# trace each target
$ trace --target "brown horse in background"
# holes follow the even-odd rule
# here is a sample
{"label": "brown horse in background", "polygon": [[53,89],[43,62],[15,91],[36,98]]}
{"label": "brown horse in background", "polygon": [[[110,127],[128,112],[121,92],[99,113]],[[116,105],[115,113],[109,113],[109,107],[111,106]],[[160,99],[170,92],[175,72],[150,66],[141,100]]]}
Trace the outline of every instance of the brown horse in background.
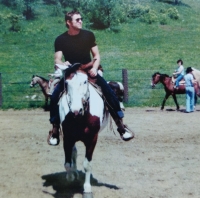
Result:
{"label": "brown horse in background", "polygon": [[[177,108],[178,111],[180,109],[179,105],[177,101],[176,94],[185,94],[186,92],[185,88],[185,84],[180,84],[178,89],[176,89],[174,88],[174,84],[172,82],[172,77],[170,77],[166,74],[161,74],[158,72],[157,72],[152,75],[152,81],[151,85],[153,89],[157,83],[161,82],[164,86],[165,91],[166,93],[162,103],[161,110],[165,109],[164,108],[165,103],[169,96],[171,95],[173,98]],[[199,93],[199,88],[198,83],[194,85],[195,93],[195,105],[196,105],[198,93]]]}

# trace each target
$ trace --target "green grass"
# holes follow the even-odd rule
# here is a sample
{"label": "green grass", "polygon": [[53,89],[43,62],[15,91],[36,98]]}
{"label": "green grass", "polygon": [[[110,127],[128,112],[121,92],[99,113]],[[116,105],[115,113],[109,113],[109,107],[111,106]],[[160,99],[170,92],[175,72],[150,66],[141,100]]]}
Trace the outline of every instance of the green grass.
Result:
{"label": "green grass", "polygon": [[[185,67],[192,66],[200,70],[200,58],[199,54],[200,46],[199,42],[200,34],[200,1],[186,0],[182,0],[182,4],[175,7],[179,10],[180,17],[177,21],[169,20],[168,25],[162,25],[155,23],[150,25],[143,23],[138,19],[129,21],[115,28],[120,31],[116,32],[109,30],[91,30],[95,33],[101,56],[101,63],[105,71],[104,73],[105,79],[122,81],[121,69],[128,69],[129,75],[129,101],[127,106],[160,106],[164,93],[163,86],[158,84],[158,89],[152,90],[150,86],[150,82],[152,74],[157,71],[171,75],[176,67],[176,62],[179,58],[183,59]],[[18,33],[13,33],[6,30],[0,33],[0,72],[2,76],[3,88],[3,109],[13,108],[16,109],[42,107],[44,103],[44,98],[39,87],[32,89],[28,87],[33,74],[37,74],[46,77],[48,73],[53,71],[54,45],[54,41],[57,36],[67,30],[66,29],[63,17],[51,17],[53,7],[38,4],[37,11],[39,14],[37,20],[26,22],[28,21],[21,21],[22,32]],[[148,5],[158,13],[160,9],[166,9],[175,6],[169,4],[148,0],[150,1],[142,1],[143,5]],[[0,4],[0,8],[4,14],[14,12]],[[185,95],[178,96],[178,100],[180,104],[185,105]],[[172,99],[168,99],[167,105],[174,105]],[[35,100],[30,99],[32,95],[38,95]]]}

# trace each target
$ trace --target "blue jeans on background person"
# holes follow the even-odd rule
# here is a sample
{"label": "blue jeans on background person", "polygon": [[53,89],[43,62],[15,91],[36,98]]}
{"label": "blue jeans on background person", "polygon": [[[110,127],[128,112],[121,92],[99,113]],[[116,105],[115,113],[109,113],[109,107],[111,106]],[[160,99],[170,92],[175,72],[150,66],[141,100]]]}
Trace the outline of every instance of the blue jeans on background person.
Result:
{"label": "blue jeans on background person", "polygon": [[175,86],[178,87],[179,87],[179,83],[182,79],[184,76],[180,74],[179,74],[176,79]]}
{"label": "blue jeans on background person", "polygon": [[195,94],[194,87],[190,86],[186,86],[186,112],[193,112],[194,110],[194,98]]}

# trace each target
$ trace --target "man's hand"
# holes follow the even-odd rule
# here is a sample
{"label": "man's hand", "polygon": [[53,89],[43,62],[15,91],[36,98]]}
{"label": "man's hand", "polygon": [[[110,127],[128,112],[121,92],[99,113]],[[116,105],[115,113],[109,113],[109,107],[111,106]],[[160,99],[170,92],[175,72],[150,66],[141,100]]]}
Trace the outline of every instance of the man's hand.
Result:
{"label": "man's hand", "polygon": [[68,66],[71,65],[69,61],[66,61],[65,63],[64,61],[64,65]]}
{"label": "man's hand", "polygon": [[91,77],[95,77],[97,74],[97,69],[95,68],[91,68],[93,69],[90,69],[89,73]]}

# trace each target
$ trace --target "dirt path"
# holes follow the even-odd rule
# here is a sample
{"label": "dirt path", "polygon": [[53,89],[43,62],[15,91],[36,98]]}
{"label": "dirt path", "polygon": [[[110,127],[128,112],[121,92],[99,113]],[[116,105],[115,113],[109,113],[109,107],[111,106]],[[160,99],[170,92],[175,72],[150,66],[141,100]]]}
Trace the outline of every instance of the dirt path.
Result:
{"label": "dirt path", "polygon": [[[136,132],[136,138],[132,141],[128,142],[124,142],[119,138],[118,134],[114,135],[108,128],[101,133],[95,150],[92,164],[93,168],[93,175],[92,182],[94,198],[200,198],[200,127],[199,123],[200,109],[194,112],[189,114],[173,111],[159,111],[159,108],[127,108],[125,114],[125,122]],[[55,147],[48,146],[46,142],[47,133],[51,126],[48,121],[49,113],[41,110],[29,110],[17,111],[10,110],[8,111],[0,111],[0,129],[1,133],[0,140],[1,145],[0,150],[1,155],[0,160],[0,197],[13,198],[72,198],[81,198],[82,186],[84,177],[82,163],[84,159],[84,148],[81,142],[77,143],[78,153],[78,168],[80,175],[80,179],[72,184],[68,183],[65,179],[64,162],[64,155],[62,145],[62,141],[59,146]]]}

